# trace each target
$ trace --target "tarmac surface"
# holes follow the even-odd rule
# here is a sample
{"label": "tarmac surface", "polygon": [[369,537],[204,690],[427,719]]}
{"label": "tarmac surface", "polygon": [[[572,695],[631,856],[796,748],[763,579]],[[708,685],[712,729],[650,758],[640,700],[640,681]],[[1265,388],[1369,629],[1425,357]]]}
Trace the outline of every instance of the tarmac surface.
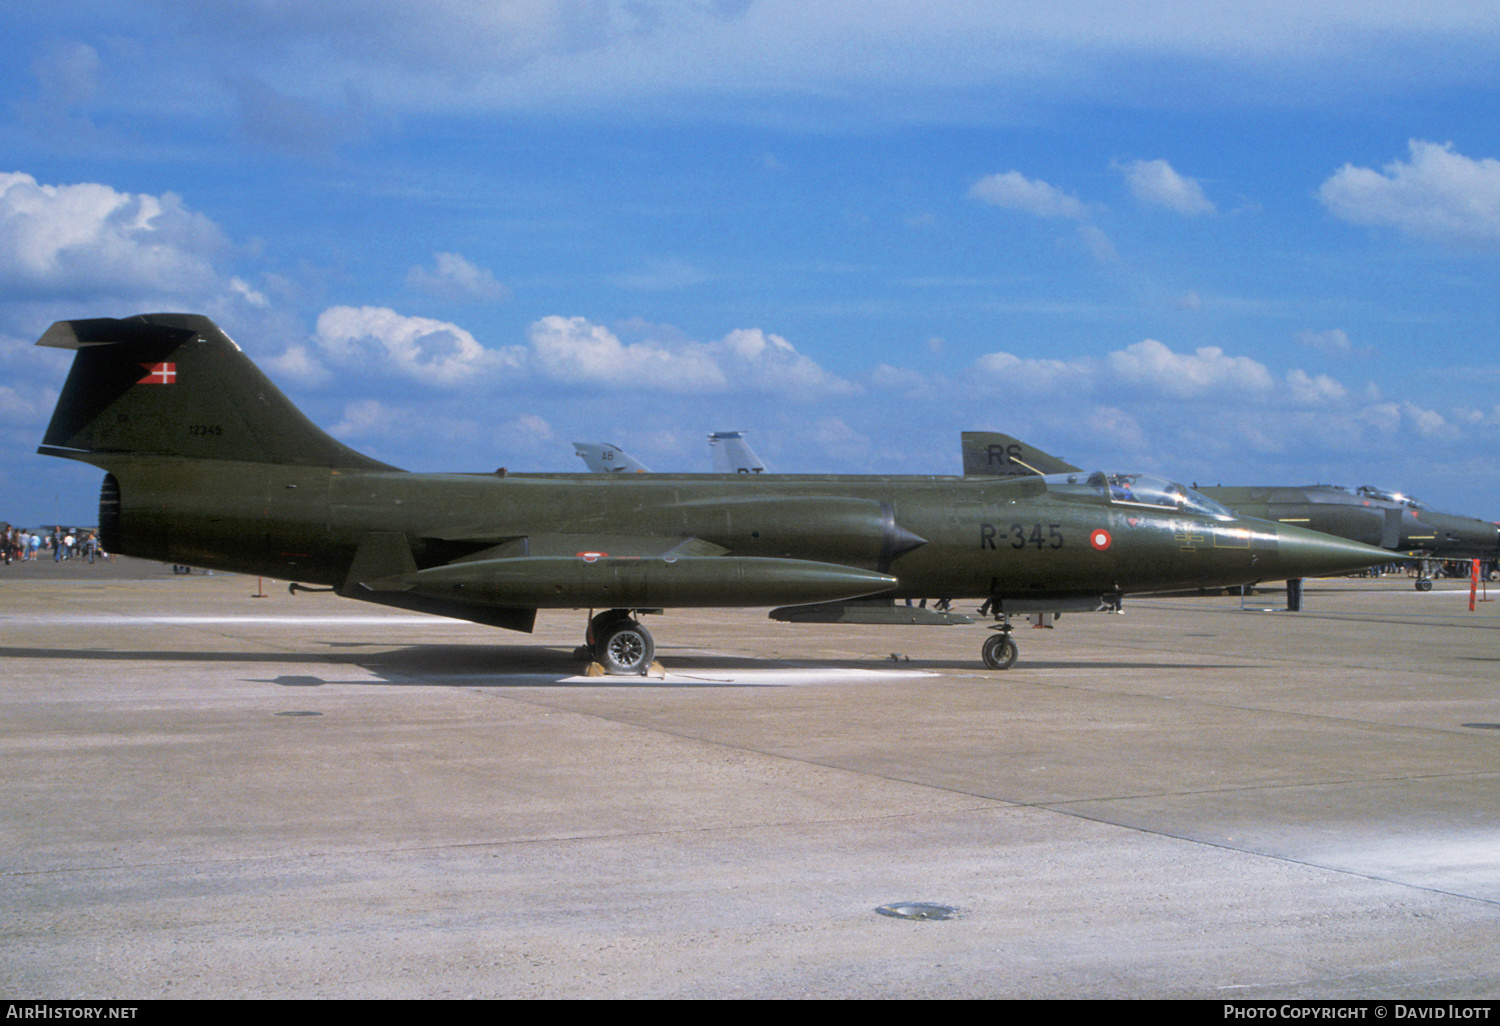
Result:
{"label": "tarmac surface", "polygon": [[[390,611],[241,576],[190,574],[123,559],[111,564],[0,566],[0,991],[13,998],[776,998],[780,997],[1354,999],[1496,998],[1500,981],[1500,600],[1469,611],[1465,584],[1416,593],[1407,579],[1308,581],[1304,613],[1272,612],[1282,595],[1127,600],[1125,615],[1064,615],[1055,630],[1019,629],[1020,663],[1008,672],[981,668],[982,628],[785,625],[758,610],[675,611],[649,619],[665,676],[629,679],[578,676],[583,613],[543,612],[533,636]],[[955,910],[947,920],[892,918],[876,908],[920,901]]]}

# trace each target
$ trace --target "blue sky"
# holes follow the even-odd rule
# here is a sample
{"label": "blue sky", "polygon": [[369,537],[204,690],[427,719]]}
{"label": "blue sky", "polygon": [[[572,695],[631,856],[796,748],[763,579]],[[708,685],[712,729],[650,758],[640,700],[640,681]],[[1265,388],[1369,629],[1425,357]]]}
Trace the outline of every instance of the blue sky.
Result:
{"label": "blue sky", "polygon": [[412,470],[580,470],[572,440],[611,440],[657,470],[709,470],[708,432],[741,428],[773,471],[957,473],[962,429],[1003,429],[1083,466],[1156,471],[1199,484],[1337,483],[1402,488],[1452,512],[1498,518],[1500,187],[1500,9],[1471,3],[933,2],[734,0],[330,0],[299,4],[268,0],[83,0],[65,5],[4,3],[0,82],[0,520],[93,521],[99,472],[34,454],[65,374],[68,355],[32,346],[52,320],[178,309],[212,315],[312,417],[353,447]]}

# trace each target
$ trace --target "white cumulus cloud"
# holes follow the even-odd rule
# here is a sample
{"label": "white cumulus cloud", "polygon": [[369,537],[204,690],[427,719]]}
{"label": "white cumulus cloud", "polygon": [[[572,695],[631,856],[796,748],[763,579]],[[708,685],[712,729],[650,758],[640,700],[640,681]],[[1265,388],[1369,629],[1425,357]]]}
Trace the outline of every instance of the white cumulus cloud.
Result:
{"label": "white cumulus cloud", "polygon": [[507,298],[509,291],[504,284],[496,280],[489,270],[479,267],[457,253],[438,252],[434,254],[434,266],[430,269],[421,265],[411,267],[406,277],[406,286],[411,289],[427,293],[441,299],[453,301],[493,301]]}
{"label": "white cumulus cloud", "polygon": [[1079,238],[1095,259],[1102,264],[1109,264],[1118,262],[1120,258],[1118,252],[1106,233],[1095,225],[1084,223],[1077,226]]}
{"label": "white cumulus cloud", "polygon": [[553,431],[549,423],[543,418],[534,414],[523,414],[512,421],[510,426],[513,432],[522,433],[535,439],[542,440],[553,438]]}
{"label": "white cumulus cloud", "polygon": [[320,385],[331,379],[332,374],[306,345],[292,345],[284,352],[275,356],[264,358],[259,362],[278,379],[290,379],[304,385],[315,386]]}
{"label": "white cumulus cloud", "polygon": [[729,382],[712,358],[695,343],[677,345],[648,341],[626,344],[605,326],[595,324],[582,317],[565,317],[553,315],[533,323],[527,334],[534,366],[541,375],[557,380],[630,388],[694,392],[723,390]]}
{"label": "white cumulus cloud", "polygon": [[1260,391],[1270,387],[1273,379],[1266,367],[1250,358],[1228,356],[1220,347],[1200,347],[1192,354],[1178,354],[1156,340],[1147,339],[1110,354],[1108,360],[1111,371],[1124,383],[1147,386],[1175,396],[1191,396],[1222,389]]}
{"label": "white cumulus cloud", "polygon": [[497,369],[521,367],[521,354],[514,348],[486,349],[468,331],[450,323],[422,317],[407,317],[387,308],[339,306],[324,311],[318,318],[314,339],[319,355],[337,367],[375,369],[440,387],[480,382]]}
{"label": "white cumulus cloud", "polygon": [[403,412],[371,398],[347,403],[341,420],[329,429],[335,436],[361,438],[400,437],[412,426]]}
{"label": "white cumulus cloud", "polygon": [[41,296],[165,296],[202,298],[224,288],[213,262],[229,248],[219,228],[208,218],[186,208],[178,195],[125,194],[103,184],[45,185],[25,173],[0,173],[0,292],[25,293],[29,299]]}
{"label": "white cumulus cloud", "polygon": [[1314,377],[1299,369],[1294,369],[1288,373],[1286,378],[1292,398],[1297,402],[1307,404],[1317,404],[1344,399],[1348,392],[1341,383],[1326,375],[1318,375]]}
{"label": "white cumulus cloud", "polygon": [[[1080,357],[1069,360],[1025,358],[1006,352],[991,352],[975,360],[968,382],[1019,395],[1039,395],[1081,400],[1091,397],[1109,398],[1130,390],[1132,400],[1154,395],[1177,401],[1211,402],[1241,400],[1248,393],[1256,394],[1257,402],[1322,407],[1352,399],[1345,385],[1327,375],[1311,375],[1298,368],[1284,375],[1285,388],[1276,389],[1277,379],[1266,366],[1249,357],[1228,355],[1221,347],[1200,347],[1190,353],[1178,353],[1157,340],[1147,339],[1100,357]],[[871,382],[880,387],[892,387],[907,374],[899,368],[883,367]],[[1124,417],[1112,406],[1101,406],[1099,417],[1108,412]]]}
{"label": "white cumulus cloud", "polygon": [[1089,221],[1092,212],[1091,207],[1076,196],[1039,179],[1029,179],[1017,171],[987,176],[970,187],[969,196],[991,205],[1019,211],[1043,218],[1063,218],[1075,222],[1079,240],[1099,264],[1111,264],[1119,261],[1119,255],[1113,243],[1105,232]]}
{"label": "white cumulus cloud", "polygon": [[389,308],[338,306],[323,311],[310,340],[264,362],[274,371],[308,385],[326,384],[334,370],[363,372],[413,380],[436,387],[475,386],[502,387],[540,380],[563,386],[634,396],[645,394],[773,394],[795,400],[855,394],[860,387],[825,370],[782,337],[759,329],[736,329],[717,341],[697,343],[670,326],[634,321],[628,327],[648,333],[643,341],[625,342],[611,329],[582,317],[547,316],[529,325],[525,344],[486,348],[467,330],[450,322],[402,314]]}
{"label": "white cumulus cloud", "polygon": [[782,392],[794,395],[835,394],[851,394],[858,391],[858,387],[826,371],[810,358],[800,353],[783,337],[756,329],[736,329],[716,343],[710,343],[708,349],[724,353],[721,362],[735,378],[749,383],[758,391]]}
{"label": "white cumulus cloud", "polygon": [[1421,436],[1431,439],[1456,437],[1458,430],[1440,414],[1435,411],[1424,409],[1408,401],[1403,401],[1401,405],[1402,412],[1406,419]]}
{"label": "white cumulus cloud", "polygon": [[1165,159],[1139,160],[1115,165],[1124,175],[1131,193],[1137,200],[1167,208],[1188,217],[1215,212],[1216,207],[1204,194],[1198,180],[1180,175]]}
{"label": "white cumulus cloud", "polygon": [[1413,140],[1409,142],[1410,160],[1389,162],[1379,171],[1347,164],[1324,182],[1317,193],[1321,201],[1337,217],[1359,225],[1392,226],[1411,236],[1451,244],[1476,245],[1500,245],[1500,162],[1492,158],[1472,159],[1455,152],[1451,143],[1443,144]]}
{"label": "white cumulus cloud", "polygon": [[238,296],[251,307],[264,308],[269,307],[270,303],[266,296],[238,277],[232,277],[228,283],[229,291]]}
{"label": "white cumulus cloud", "polygon": [[974,184],[968,193],[973,197],[992,205],[1021,211],[1042,217],[1058,217],[1082,219],[1088,216],[1088,207],[1075,196],[1038,179],[1028,179],[1017,171],[1013,171],[987,176]]}
{"label": "white cumulus cloud", "polygon": [[679,338],[675,332],[664,332],[668,337],[625,343],[609,329],[580,317],[550,316],[533,323],[528,333],[533,367],[540,375],[562,382],[581,382],[624,389],[693,393],[715,393],[733,391],[777,392],[791,396],[838,394],[854,392],[857,387],[823,370],[816,362],[798,352],[785,338],[756,329],[736,329],[717,342],[702,343]]}
{"label": "white cumulus cloud", "polygon": [[1086,358],[1068,361],[1052,359],[1023,358],[1007,352],[993,352],[979,357],[974,364],[980,381],[1009,390],[1037,393],[1049,393],[1091,389],[1097,377],[1097,364]]}

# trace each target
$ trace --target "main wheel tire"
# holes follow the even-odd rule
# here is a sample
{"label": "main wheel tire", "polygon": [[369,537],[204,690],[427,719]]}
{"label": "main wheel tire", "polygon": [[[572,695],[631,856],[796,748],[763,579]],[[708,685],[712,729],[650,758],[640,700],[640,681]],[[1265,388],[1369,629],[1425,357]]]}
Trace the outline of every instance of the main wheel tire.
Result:
{"label": "main wheel tire", "polygon": [[1425,592],[1432,590],[1432,583],[1431,579],[1420,579],[1415,582],[1416,590]]}
{"label": "main wheel tire", "polygon": [[610,624],[601,631],[595,649],[597,660],[610,675],[644,675],[651,665],[654,658],[654,642],[649,632],[636,621],[626,621]]}
{"label": "main wheel tire", "polygon": [[1005,670],[1014,665],[1018,657],[1018,647],[1010,636],[1003,634],[994,634],[986,640],[982,648],[982,657],[987,667],[996,670]]}

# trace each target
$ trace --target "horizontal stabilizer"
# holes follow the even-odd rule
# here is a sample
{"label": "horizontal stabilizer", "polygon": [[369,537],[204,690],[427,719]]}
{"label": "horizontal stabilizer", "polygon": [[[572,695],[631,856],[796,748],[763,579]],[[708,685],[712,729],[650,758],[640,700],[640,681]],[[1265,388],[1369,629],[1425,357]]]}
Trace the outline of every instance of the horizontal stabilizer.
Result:
{"label": "horizontal stabilizer", "polygon": [[[147,321],[141,318],[120,319],[100,318],[60,321],[52,324],[37,342],[37,346],[74,350],[87,346],[145,342],[179,344],[189,341],[205,330],[218,330],[208,318],[197,315],[175,315],[178,322],[177,326]],[[158,317],[167,315],[146,315]]]}

